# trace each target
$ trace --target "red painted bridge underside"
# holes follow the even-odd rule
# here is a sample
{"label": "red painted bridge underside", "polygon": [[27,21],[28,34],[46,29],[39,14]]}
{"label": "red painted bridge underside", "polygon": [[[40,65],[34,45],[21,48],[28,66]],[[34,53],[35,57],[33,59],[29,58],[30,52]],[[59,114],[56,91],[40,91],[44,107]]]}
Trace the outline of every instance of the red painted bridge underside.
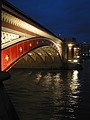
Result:
{"label": "red painted bridge underside", "polygon": [[33,38],[31,39],[25,40],[21,42],[15,44],[9,47],[2,50],[1,55],[2,60],[1,61],[1,71],[8,71],[13,65],[17,63],[17,61],[18,61],[26,54],[32,50],[38,47],[44,46],[48,45],[46,46],[49,46],[51,42],[47,39],[43,38]]}

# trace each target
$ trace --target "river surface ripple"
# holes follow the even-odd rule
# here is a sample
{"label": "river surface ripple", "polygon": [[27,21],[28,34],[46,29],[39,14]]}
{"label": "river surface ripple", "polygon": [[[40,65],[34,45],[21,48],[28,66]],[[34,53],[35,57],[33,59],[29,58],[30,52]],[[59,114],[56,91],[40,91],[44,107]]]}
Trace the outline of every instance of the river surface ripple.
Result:
{"label": "river surface ripple", "polygon": [[4,82],[5,87],[12,102],[17,112],[20,119],[21,120],[90,120],[90,61],[85,61],[83,64],[84,69],[79,71],[75,70],[66,70],[60,71],[62,70],[40,71],[32,71],[29,69],[12,69],[10,70],[11,78],[10,80]]}

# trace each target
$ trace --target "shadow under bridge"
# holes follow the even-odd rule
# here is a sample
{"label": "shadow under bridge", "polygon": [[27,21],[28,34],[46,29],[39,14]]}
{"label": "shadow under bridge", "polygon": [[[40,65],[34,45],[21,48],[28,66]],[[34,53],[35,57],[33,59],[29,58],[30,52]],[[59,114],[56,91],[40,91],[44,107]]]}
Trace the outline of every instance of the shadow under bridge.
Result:
{"label": "shadow under bridge", "polygon": [[38,69],[60,69],[60,68],[62,65],[62,60],[60,55],[56,49],[52,46],[44,46],[40,47],[36,49],[33,50],[24,56],[14,67],[15,68],[23,68]]}

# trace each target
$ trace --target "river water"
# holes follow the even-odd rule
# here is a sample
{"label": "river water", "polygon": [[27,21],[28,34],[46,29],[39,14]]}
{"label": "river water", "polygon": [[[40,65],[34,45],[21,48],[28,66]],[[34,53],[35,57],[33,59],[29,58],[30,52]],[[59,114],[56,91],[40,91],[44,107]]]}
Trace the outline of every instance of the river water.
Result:
{"label": "river water", "polygon": [[83,67],[84,69],[79,71],[75,70],[58,70],[36,71],[32,71],[29,69],[12,69],[10,70],[11,78],[10,80],[4,82],[5,87],[12,102],[15,108],[20,119],[21,120],[90,120],[90,61],[87,61],[83,62]]}

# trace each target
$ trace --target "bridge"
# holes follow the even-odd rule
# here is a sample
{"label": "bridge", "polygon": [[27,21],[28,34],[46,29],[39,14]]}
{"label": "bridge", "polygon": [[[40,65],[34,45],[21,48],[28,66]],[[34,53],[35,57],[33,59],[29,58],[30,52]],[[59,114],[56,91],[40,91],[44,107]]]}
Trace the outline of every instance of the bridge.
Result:
{"label": "bridge", "polygon": [[[39,66],[41,65],[40,62],[44,62],[43,63],[41,67],[46,67],[46,66],[50,67],[50,65],[53,67],[55,67],[53,63],[57,62],[57,64],[61,65],[62,63],[62,43],[63,45],[62,39],[61,39],[50,31],[42,26],[38,23],[23,13],[12,5],[5,1],[2,1],[1,4],[0,15],[1,21],[0,19],[1,39],[0,48],[1,54],[0,52],[1,60],[1,68],[0,66],[1,71],[7,71],[11,68],[17,63],[18,65],[17,65],[18,67],[20,62],[26,64],[23,66],[27,66],[31,64],[32,67],[36,67],[33,65],[38,62]],[[56,61],[54,60],[57,59]]]}
{"label": "bridge", "polygon": [[[11,102],[4,88],[2,81],[6,80],[10,78],[10,74],[7,71],[13,67],[39,68],[53,68],[58,68],[62,67],[63,61],[64,60],[71,61],[72,59],[72,54],[71,56],[72,50],[72,46],[73,44],[69,43],[71,44],[66,45],[61,38],[60,38],[47,29],[36,22],[16,8],[15,7],[4,0],[0,0],[0,37],[0,63],[0,108],[0,118],[6,120],[19,120],[19,119],[16,112],[15,111]],[[68,47],[69,54],[68,55],[68,59],[66,59],[67,57],[67,51],[66,53],[67,48]],[[77,54],[76,47],[75,49],[75,57],[77,57],[76,52]]]}

